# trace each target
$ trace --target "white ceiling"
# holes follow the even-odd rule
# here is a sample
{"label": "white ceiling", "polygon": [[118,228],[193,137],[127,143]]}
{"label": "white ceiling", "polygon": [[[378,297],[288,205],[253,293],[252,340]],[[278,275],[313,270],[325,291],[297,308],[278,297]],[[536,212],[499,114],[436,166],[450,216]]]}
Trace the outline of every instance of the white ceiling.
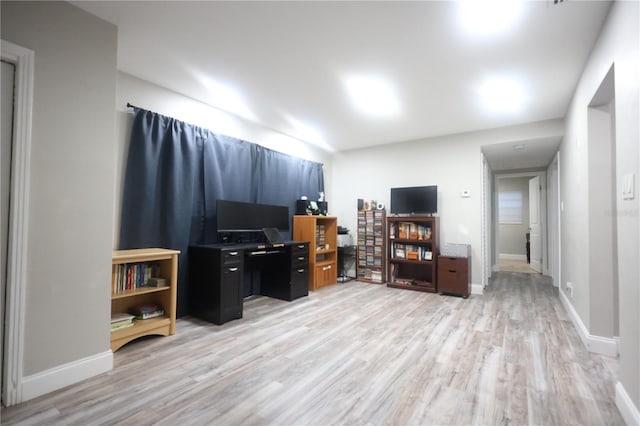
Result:
{"label": "white ceiling", "polygon": [[[214,106],[233,111],[256,123],[302,140],[326,144],[330,150],[339,151],[448,134],[480,130],[564,117],[577,82],[609,9],[610,2],[566,0],[558,3],[542,1],[524,1],[521,15],[515,25],[500,34],[484,37],[465,32],[460,24],[458,1],[400,1],[263,2],[163,1],[72,1],[75,5],[118,26],[118,69]],[[348,97],[344,82],[351,75],[372,75],[385,79],[398,97],[399,113],[388,117],[370,117],[358,111]],[[525,103],[522,110],[499,114],[491,112],[480,103],[477,91],[482,80],[496,75],[513,75],[525,83]],[[210,88],[221,84],[236,92],[244,104],[241,108],[221,101]]]}

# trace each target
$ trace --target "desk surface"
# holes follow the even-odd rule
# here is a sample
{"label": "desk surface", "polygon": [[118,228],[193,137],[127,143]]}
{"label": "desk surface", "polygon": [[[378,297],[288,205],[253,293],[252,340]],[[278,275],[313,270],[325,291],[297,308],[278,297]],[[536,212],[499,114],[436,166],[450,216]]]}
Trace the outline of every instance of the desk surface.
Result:
{"label": "desk surface", "polygon": [[194,245],[194,247],[212,248],[219,249],[242,250],[246,250],[267,249],[272,248],[285,247],[294,245],[299,244],[306,244],[309,242],[297,241],[286,241],[281,244],[274,244],[258,242],[238,243],[222,243],[208,244]]}

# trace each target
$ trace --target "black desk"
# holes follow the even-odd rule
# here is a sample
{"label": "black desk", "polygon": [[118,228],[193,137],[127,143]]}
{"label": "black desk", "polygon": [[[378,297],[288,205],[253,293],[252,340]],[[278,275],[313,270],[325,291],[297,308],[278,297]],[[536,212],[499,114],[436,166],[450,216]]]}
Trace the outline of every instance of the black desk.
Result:
{"label": "black desk", "polygon": [[200,245],[189,247],[189,310],[191,315],[218,324],[222,324],[234,319],[242,318],[242,307],[244,298],[253,295],[263,295],[289,301],[308,295],[308,243],[290,241],[278,246],[261,243]]}

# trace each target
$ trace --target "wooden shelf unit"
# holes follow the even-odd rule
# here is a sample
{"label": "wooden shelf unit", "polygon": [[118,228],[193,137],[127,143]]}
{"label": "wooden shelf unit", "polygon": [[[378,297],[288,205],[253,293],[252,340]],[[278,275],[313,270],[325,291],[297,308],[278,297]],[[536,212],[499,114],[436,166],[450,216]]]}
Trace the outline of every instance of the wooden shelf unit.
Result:
{"label": "wooden shelf unit", "polygon": [[[112,351],[116,351],[125,344],[140,337],[150,335],[162,335],[167,336],[175,333],[176,313],[177,283],[178,256],[181,251],[157,248],[147,248],[143,249],[123,250],[113,251],[112,260],[111,314],[127,313],[134,307],[141,304],[159,304],[165,311],[164,316],[142,320],[134,320],[134,326],[111,332],[111,341],[110,346]],[[115,281],[117,267],[123,264],[156,264],[159,278],[165,278],[166,285],[158,287],[141,287],[118,291]]]}
{"label": "wooden shelf unit", "polygon": [[437,267],[438,245],[438,235],[437,216],[396,216],[387,218],[388,251],[387,256],[387,287],[408,289],[427,292],[437,292]]}
{"label": "wooden shelf unit", "polygon": [[356,275],[358,280],[371,283],[381,284],[387,281],[386,271],[386,231],[386,217],[385,210],[358,210],[357,251],[357,271]]}
{"label": "wooden shelf unit", "polygon": [[294,215],[293,220],[293,239],[297,241],[309,241],[309,290],[315,291],[323,287],[337,283],[337,259],[338,255],[337,238],[337,217],[329,216]]}

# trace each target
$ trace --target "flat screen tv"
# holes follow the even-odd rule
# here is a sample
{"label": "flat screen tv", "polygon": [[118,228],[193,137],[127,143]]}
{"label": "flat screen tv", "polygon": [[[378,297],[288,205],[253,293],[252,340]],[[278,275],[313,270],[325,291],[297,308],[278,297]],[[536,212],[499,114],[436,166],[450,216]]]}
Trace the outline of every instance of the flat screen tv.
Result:
{"label": "flat screen tv", "polygon": [[390,188],[390,211],[392,214],[405,215],[414,215],[423,214],[432,215],[437,213],[437,185],[430,186],[406,187]]}
{"label": "flat screen tv", "polygon": [[249,232],[260,231],[264,228],[276,228],[282,231],[287,231],[289,228],[289,210],[287,206],[271,205],[224,200],[218,199],[216,204],[217,212],[217,216],[216,223],[218,232]]}

